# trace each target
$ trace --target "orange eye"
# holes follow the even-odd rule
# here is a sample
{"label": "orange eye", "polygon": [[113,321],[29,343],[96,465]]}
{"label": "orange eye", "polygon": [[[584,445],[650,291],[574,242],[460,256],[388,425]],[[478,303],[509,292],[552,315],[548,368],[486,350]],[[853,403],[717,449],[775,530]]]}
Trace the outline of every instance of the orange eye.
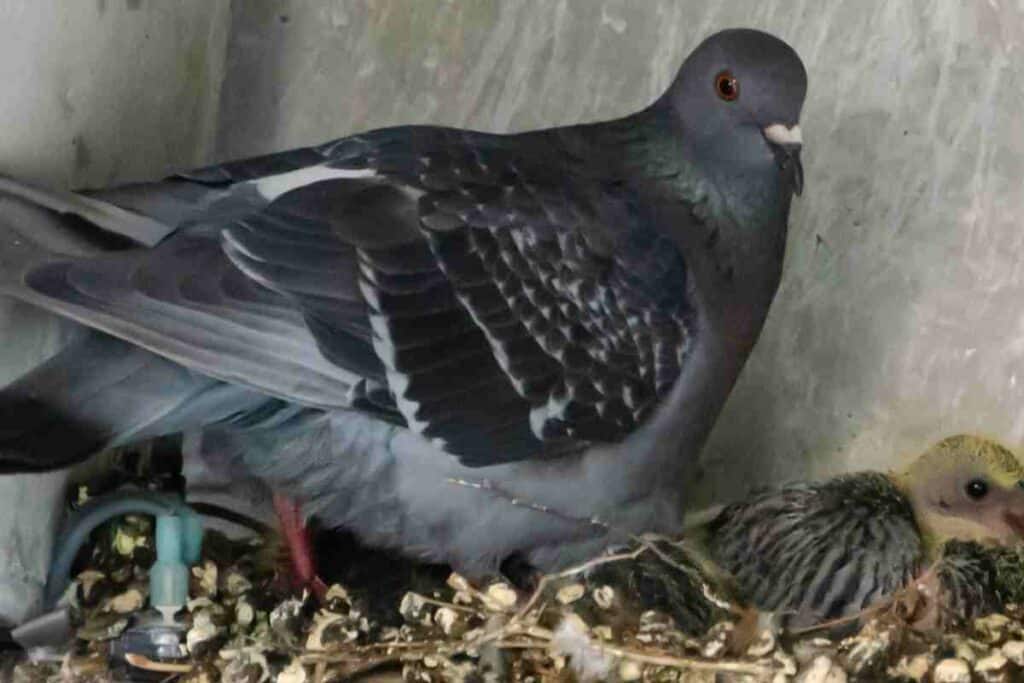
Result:
{"label": "orange eye", "polygon": [[715,89],[718,97],[726,101],[733,101],[737,99],[739,95],[739,85],[738,81],[729,70],[719,72],[715,79]]}

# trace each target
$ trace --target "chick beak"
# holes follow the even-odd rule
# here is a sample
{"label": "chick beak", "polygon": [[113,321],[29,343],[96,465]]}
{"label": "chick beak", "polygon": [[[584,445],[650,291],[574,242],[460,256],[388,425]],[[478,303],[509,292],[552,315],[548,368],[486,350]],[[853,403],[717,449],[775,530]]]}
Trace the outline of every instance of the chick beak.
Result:
{"label": "chick beak", "polygon": [[770,144],[781,169],[785,171],[791,168],[793,188],[796,195],[801,195],[803,188],[803,170],[800,155],[802,147],[802,136],[799,124],[791,127],[776,123],[765,127],[762,131],[765,138]]}
{"label": "chick beak", "polygon": [[1024,512],[1009,510],[1003,512],[1003,519],[1010,528],[1017,536],[1019,540],[1024,540]]}
{"label": "chick beak", "polygon": [[[1018,483],[1018,488],[1012,492],[1015,504],[1007,505],[1002,514],[1004,521],[1011,530],[1015,533],[1019,540],[1024,540],[1024,480]],[[1023,500],[1016,500],[1019,498]]]}

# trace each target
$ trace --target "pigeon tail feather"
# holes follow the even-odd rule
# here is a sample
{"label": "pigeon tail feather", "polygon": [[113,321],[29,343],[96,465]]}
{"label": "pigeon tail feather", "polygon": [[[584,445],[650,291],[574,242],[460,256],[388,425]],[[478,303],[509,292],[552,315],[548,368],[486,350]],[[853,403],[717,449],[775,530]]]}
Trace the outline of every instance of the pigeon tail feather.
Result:
{"label": "pigeon tail feather", "polygon": [[0,391],[0,473],[43,471],[73,465],[102,450],[237,417],[271,401],[266,396],[205,377],[139,347],[96,332],[89,332],[44,363]]}

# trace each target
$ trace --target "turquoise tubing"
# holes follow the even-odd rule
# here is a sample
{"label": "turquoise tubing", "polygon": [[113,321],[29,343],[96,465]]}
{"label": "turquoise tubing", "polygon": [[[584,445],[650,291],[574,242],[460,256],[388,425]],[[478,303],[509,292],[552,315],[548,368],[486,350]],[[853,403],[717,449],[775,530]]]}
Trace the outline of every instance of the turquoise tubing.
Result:
{"label": "turquoise tubing", "polygon": [[68,517],[56,542],[44,592],[43,605],[44,610],[54,610],[71,580],[70,573],[72,565],[80,549],[94,529],[113,518],[130,514],[140,514],[151,515],[157,518],[172,516],[182,518],[181,531],[180,558],[157,558],[158,562],[183,562],[187,565],[196,564],[200,557],[202,538],[202,527],[197,515],[178,495],[143,491],[115,492],[88,501]]}

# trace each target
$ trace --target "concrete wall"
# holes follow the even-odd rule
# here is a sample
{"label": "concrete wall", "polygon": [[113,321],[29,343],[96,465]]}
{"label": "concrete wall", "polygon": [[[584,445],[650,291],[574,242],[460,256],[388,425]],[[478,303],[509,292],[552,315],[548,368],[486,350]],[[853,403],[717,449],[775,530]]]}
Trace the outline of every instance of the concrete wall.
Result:
{"label": "concrete wall", "polygon": [[1024,9],[1019,2],[780,0],[767,1],[567,0],[472,2],[379,0],[362,2],[236,4],[217,155],[233,157],[313,142],[381,125],[424,121],[503,132],[615,116],[642,106],[665,87],[684,56],[703,36],[722,27],[744,25],[770,30],[795,45],[809,69],[810,87],[804,122],[807,191],[794,208],[785,279],[767,328],[705,454],[704,496],[738,496],[740,486],[857,468],[889,466],[947,433],[976,429],[1019,447],[1024,439],[1021,399],[1024,394],[1024,172],[1024,53]]}
{"label": "concrete wall", "polygon": [[[230,15],[228,0],[176,0],[172,3],[137,0],[0,0],[0,173],[55,186],[96,186],[161,175],[173,168],[201,163],[211,158]],[[56,510],[61,503],[62,474],[20,477],[0,477],[0,620],[18,621],[39,595],[48,561]],[[74,330],[35,310],[0,299],[0,386],[55,352]]]}
{"label": "concrete wall", "polygon": [[[381,125],[426,121],[503,132],[615,116],[642,106],[663,89],[685,54],[704,36],[721,27],[743,25],[767,29],[792,42],[809,66],[810,90],[804,120],[807,191],[794,208],[786,274],[767,328],[705,454],[702,496],[737,496],[749,484],[892,464],[943,435],[965,429],[982,431],[1020,448],[1024,432],[1019,406],[1024,389],[1023,232],[1024,96],[1024,10],[1018,2],[784,0],[692,2],[673,0],[416,0],[232,3],[194,2],[11,0],[0,2],[0,74],[9,94],[0,105],[0,170],[66,184],[91,184],[146,175],[213,157],[224,159],[311,143]],[[15,335],[25,352],[3,353],[4,372],[20,362],[8,356],[42,354],[51,343],[29,330]],[[224,75],[214,147],[211,140],[219,76]],[[217,52],[230,18],[231,34],[225,63]]]}

